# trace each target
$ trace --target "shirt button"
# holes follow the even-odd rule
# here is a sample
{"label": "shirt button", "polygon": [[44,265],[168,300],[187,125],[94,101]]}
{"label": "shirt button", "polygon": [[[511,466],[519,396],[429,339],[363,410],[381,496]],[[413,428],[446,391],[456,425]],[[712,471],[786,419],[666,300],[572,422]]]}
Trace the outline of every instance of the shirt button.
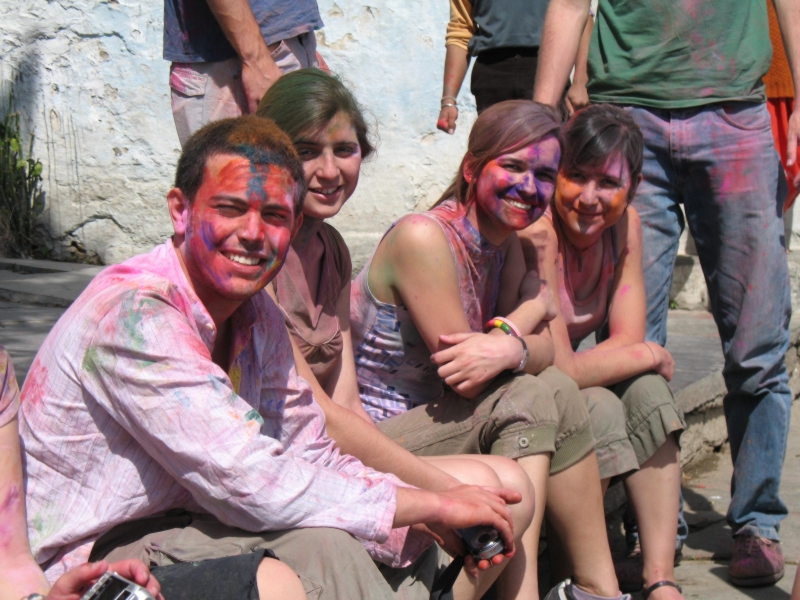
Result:
{"label": "shirt button", "polygon": [[527,438],[523,437],[519,439],[519,446],[523,448],[527,448],[528,447],[530,442]]}
{"label": "shirt button", "polygon": [[212,323],[207,323],[206,325],[206,329],[210,331],[213,330],[214,327]]}

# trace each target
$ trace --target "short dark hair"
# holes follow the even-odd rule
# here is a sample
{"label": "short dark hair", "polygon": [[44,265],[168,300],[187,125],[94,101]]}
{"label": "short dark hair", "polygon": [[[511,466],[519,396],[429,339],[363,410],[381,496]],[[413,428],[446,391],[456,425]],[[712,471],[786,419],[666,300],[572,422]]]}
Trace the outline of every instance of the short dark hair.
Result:
{"label": "short dark hair", "polygon": [[294,206],[296,216],[300,214],[306,193],[306,185],[302,164],[290,139],[273,121],[253,115],[247,115],[234,118],[224,119],[207,124],[192,135],[184,146],[178,162],[174,185],[192,202],[203,181],[204,171],[208,158],[213,155],[224,154],[238,155],[248,159],[255,164],[263,165],[270,164],[287,170],[295,181],[296,187]]}
{"label": "short dark hair", "polygon": [[273,120],[295,141],[305,135],[318,132],[340,113],[346,116],[355,130],[363,160],[371,155],[375,148],[362,108],[348,88],[338,78],[319,69],[310,68],[293,71],[279,78],[267,91],[260,103],[256,114]]}
{"label": "short dark hair", "polygon": [[607,104],[595,104],[581,110],[570,119],[564,129],[564,144],[560,168],[567,171],[589,167],[604,167],[609,159],[618,156],[627,162],[631,179],[630,199],[636,189],[643,162],[643,137],[638,126],[630,115],[620,107]]}

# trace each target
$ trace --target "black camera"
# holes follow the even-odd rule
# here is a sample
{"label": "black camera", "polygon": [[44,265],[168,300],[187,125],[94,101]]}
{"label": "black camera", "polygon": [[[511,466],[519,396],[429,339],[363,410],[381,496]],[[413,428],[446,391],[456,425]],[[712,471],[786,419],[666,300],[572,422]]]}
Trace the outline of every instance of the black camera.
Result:
{"label": "black camera", "polygon": [[457,532],[462,538],[470,554],[477,560],[489,560],[494,556],[504,551],[505,548],[498,531],[492,527],[488,526],[476,526],[457,530]]}

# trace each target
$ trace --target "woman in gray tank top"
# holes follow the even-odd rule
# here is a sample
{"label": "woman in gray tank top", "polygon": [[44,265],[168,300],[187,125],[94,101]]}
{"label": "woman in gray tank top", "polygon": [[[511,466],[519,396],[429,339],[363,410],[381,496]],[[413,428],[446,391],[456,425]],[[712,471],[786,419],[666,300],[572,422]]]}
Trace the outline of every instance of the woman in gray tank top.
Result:
{"label": "woman in gray tank top", "polygon": [[525,566],[500,594],[504,597],[538,598],[536,572],[538,536],[546,505],[549,535],[559,539],[576,580],[553,590],[547,598],[621,598],[606,535],[599,473],[586,407],[574,382],[552,366],[553,348],[546,321],[554,317],[551,294],[535,273],[527,273],[517,233],[541,217],[553,196],[560,155],[560,119],[552,109],[527,100],[500,102],[480,114],[470,134],[469,147],[452,185],[432,210],[406,216],[391,227],[352,286],[351,319],[359,390],[366,409],[385,433],[418,455],[477,453],[514,458],[530,478],[537,501],[533,523],[524,536],[520,550]]}

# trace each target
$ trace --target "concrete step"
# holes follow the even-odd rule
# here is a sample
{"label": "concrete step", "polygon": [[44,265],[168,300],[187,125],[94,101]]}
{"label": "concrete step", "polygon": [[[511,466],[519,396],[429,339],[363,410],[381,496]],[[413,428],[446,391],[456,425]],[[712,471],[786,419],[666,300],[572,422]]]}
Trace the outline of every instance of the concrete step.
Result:
{"label": "concrete step", "polygon": [[11,302],[65,308],[81,293],[98,272],[106,267],[81,264],[21,259],[11,259],[1,258],[0,263],[0,300]]}

